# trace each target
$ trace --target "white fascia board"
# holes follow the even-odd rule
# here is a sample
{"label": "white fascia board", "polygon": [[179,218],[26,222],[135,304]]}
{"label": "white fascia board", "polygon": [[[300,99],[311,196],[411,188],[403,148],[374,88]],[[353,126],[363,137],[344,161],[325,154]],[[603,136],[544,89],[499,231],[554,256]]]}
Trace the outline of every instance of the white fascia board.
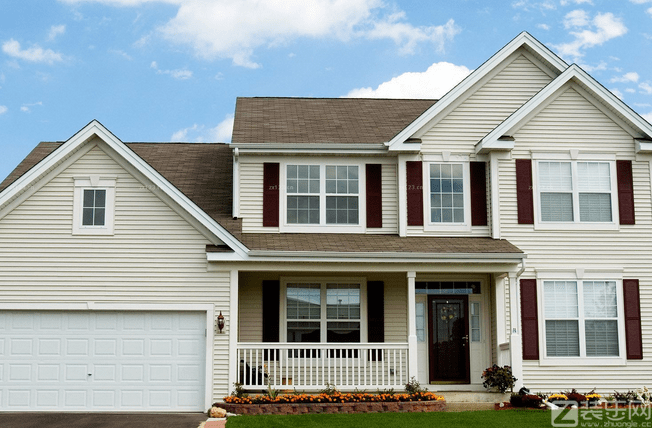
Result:
{"label": "white fascia board", "polygon": [[195,218],[219,239],[234,250],[243,259],[249,250],[226,230],[209,216],[134,152],[123,143],[97,120],[93,120],[52,153],[6,189],[0,196],[0,207],[19,193],[23,189],[40,178],[48,171],[92,138],[96,136],[102,140],[117,153],[149,179],[172,199],[177,204]]}
{"label": "white fascia board", "polygon": [[445,95],[425,112],[388,142],[390,151],[398,151],[403,150],[402,146],[403,142],[419,131],[429,123],[459,97],[471,88],[492,70],[513,53],[522,46],[526,46],[531,50],[546,60],[553,68],[557,69],[560,73],[568,67],[566,63],[527,32],[522,32],[515,38],[474,71]]}
{"label": "white fascia board", "polygon": [[531,113],[552,97],[568,83],[573,80],[579,83],[595,97],[607,104],[632,127],[648,138],[652,138],[652,126],[643,119],[623,102],[600,84],[577,65],[573,63],[560,75],[546,86],[476,144],[475,150],[477,154],[487,153],[492,150],[503,150],[504,141],[499,140],[503,135],[513,135],[526,121]]}
{"label": "white fascia board", "polygon": [[240,155],[281,154],[317,154],[321,155],[336,154],[387,154],[387,148],[384,143],[372,144],[293,144],[271,143],[261,143],[243,144],[231,143],[231,147],[238,150]]}
{"label": "white fascia board", "polygon": [[[362,252],[355,253],[345,252],[317,252],[285,251],[271,251],[251,250],[247,256],[247,261],[266,262],[335,262],[339,263],[346,262],[394,263],[400,262],[435,263],[492,263],[509,264],[520,263],[528,256],[523,253],[405,253],[384,253]],[[211,262],[228,261],[221,253],[207,253],[207,261]]]}
{"label": "white fascia board", "polygon": [[635,139],[636,149],[636,153],[641,154],[652,154],[652,141],[648,140],[645,140]]}

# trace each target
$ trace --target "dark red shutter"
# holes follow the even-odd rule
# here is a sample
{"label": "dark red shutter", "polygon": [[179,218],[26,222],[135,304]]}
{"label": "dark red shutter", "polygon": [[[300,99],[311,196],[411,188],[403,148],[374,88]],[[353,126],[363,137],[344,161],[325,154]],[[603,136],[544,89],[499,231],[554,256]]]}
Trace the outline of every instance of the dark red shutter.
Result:
{"label": "dark red shutter", "polygon": [[532,175],[532,165],[530,159],[516,159],[515,163],[516,167],[517,193],[518,221],[519,224],[534,224],[534,211],[533,198]]}
{"label": "dark red shutter", "polygon": [[[280,341],[280,308],[280,281],[276,280],[262,280],[262,341],[269,343],[276,343]],[[278,361],[280,358],[280,350],[276,349],[272,350],[264,350],[263,357],[266,360],[273,360]]]}
{"label": "dark red shutter", "polygon": [[[367,341],[371,343],[378,342],[384,342],[384,327],[385,323],[384,318],[384,281],[369,281],[367,284],[367,299],[368,333]],[[382,361],[382,349],[371,349],[369,352],[369,361]]]}
{"label": "dark red shutter", "polygon": [[382,168],[381,164],[366,164],[366,219],[368,228],[382,228]]}
{"label": "dark red shutter", "polygon": [[623,279],[623,290],[625,321],[626,344],[627,352],[627,359],[643,359],[641,322],[640,308],[639,279]]}
{"label": "dark red shutter", "polygon": [[264,163],[263,180],[263,227],[279,227],[279,163]]}
{"label": "dark red shutter", "polygon": [[635,224],[635,217],[634,198],[633,187],[632,166],[632,162],[628,160],[617,160],[616,163],[618,187],[619,210],[620,222],[621,225],[631,225]]}
{"label": "dark red shutter", "polygon": [[470,178],[471,200],[471,210],[472,226],[485,226],[488,224],[487,211],[487,191],[486,168],[486,162],[470,162]]}
{"label": "dark red shutter", "polygon": [[538,320],[537,289],[536,279],[520,279],[521,305],[523,360],[538,360],[539,358]]}
{"label": "dark red shutter", "polygon": [[407,161],[406,165],[407,204],[407,222],[409,226],[423,226],[423,207],[422,162],[420,161]]}

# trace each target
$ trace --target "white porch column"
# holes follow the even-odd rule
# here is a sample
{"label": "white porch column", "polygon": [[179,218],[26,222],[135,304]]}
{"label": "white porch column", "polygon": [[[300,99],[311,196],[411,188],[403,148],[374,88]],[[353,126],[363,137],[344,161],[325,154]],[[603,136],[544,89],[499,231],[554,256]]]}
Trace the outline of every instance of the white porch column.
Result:
{"label": "white porch column", "polygon": [[496,348],[497,364],[500,366],[510,364],[510,359],[507,358],[507,352],[503,350],[507,343],[507,332],[505,296],[505,282],[506,274],[495,277],[495,302],[494,302],[496,310]]}
{"label": "white porch column", "polygon": [[518,278],[515,272],[509,272],[510,301],[510,356],[513,375],[517,378],[514,389],[516,391],[523,387],[523,371],[522,344],[520,320],[521,320],[520,307],[520,292],[518,282]]}
{"label": "white porch column", "polygon": [[408,380],[412,379],[412,377],[417,378],[418,374],[417,343],[416,324],[415,307],[416,309],[415,288],[415,284],[416,272],[410,271],[412,272],[407,272],[408,288],[408,311],[407,309],[408,320]]}
{"label": "white porch column", "polygon": [[227,391],[230,393],[233,387],[233,383],[236,382],[236,377],[238,369],[238,363],[237,348],[239,324],[238,314],[239,312],[239,274],[238,270],[231,270],[230,275],[230,303],[229,316],[226,322],[225,329],[229,335],[229,346],[228,359],[229,363],[228,380],[228,386]]}

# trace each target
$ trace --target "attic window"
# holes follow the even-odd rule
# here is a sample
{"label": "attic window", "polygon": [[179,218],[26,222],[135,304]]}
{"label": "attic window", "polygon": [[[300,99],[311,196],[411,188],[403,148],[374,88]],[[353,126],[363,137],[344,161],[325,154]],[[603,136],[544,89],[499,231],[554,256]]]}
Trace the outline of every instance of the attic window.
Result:
{"label": "attic window", "polygon": [[96,176],[88,176],[86,177],[74,177],[74,184],[73,220],[72,231],[73,235],[113,235],[114,225],[115,177],[108,178]]}

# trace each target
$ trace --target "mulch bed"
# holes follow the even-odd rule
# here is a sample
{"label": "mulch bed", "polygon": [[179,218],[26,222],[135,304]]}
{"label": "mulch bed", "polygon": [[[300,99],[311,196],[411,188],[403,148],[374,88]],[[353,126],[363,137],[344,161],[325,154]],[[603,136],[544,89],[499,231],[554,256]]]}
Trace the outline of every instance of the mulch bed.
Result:
{"label": "mulch bed", "polygon": [[379,402],[329,403],[255,404],[239,404],[219,403],[219,406],[231,413],[248,415],[269,414],[285,415],[302,414],[313,414],[328,413],[332,414],[367,413],[400,412],[432,412],[445,411],[446,407],[445,401],[411,401],[409,402]]}

